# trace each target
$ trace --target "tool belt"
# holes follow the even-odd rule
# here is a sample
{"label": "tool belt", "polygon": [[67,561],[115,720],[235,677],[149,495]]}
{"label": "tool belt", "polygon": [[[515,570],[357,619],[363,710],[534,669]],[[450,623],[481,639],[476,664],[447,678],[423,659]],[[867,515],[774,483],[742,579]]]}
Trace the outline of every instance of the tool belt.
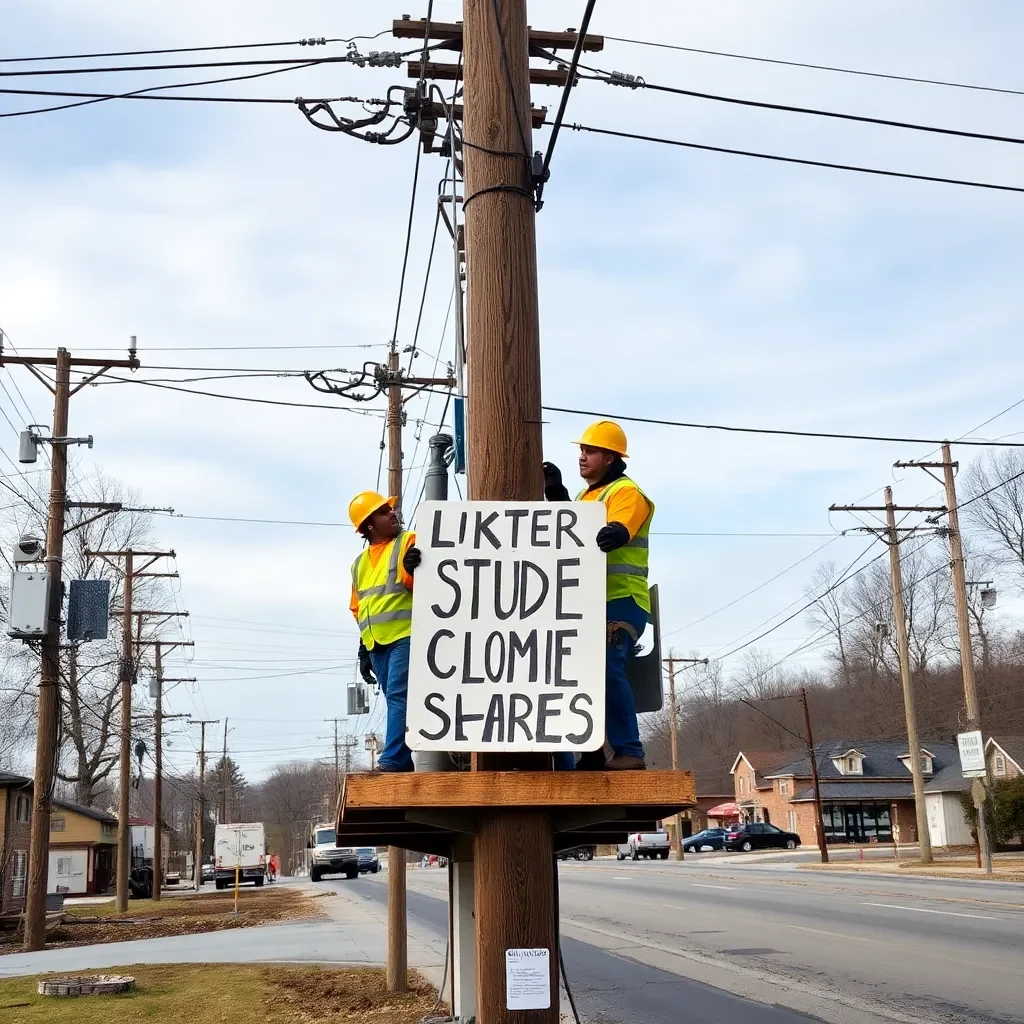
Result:
{"label": "tool belt", "polygon": [[626,632],[632,640],[632,646],[636,646],[639,641],[639,637],[636,631],[628,622],[611,620],[607,622],[607,646],[613,646],[618,643],[617,636],[620,630]]}

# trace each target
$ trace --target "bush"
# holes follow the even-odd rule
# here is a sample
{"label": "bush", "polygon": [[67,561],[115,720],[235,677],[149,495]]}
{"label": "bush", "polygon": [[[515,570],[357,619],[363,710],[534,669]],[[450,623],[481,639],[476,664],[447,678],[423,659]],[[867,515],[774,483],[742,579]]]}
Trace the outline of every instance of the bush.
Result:
{"label": "bush", "polygon": [[[992,848],[1022,844],[1024,840],[1024,777],[998,781],[990,786],[986,804],[986,829]],[[963,792],[961,797],[965,818],[972,832],[977,836],[978,816],[969,792]]]}

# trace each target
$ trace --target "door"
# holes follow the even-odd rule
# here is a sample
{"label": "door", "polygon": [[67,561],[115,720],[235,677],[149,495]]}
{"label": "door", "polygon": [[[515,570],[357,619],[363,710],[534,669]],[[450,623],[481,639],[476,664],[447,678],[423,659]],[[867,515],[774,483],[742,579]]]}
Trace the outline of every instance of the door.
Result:
{"label": "door", "polygon": [[844,808],[846,837],[848,842],[862,842],[862,831],[860,819],[859,808],[855,806],[849,806]]}
{"label": "door", "polygon": [[99,846],[94,849],[94,884],[93,893],[98,894],[106,893],[110,889],[113,871],[113,846]]}
{"label": "door", "polygon": [[765,830],[764,841],[765,847],[776,847],[781,848],[785,846],[785,839],[781,830],[775,826],[769,824],[761,826]]}

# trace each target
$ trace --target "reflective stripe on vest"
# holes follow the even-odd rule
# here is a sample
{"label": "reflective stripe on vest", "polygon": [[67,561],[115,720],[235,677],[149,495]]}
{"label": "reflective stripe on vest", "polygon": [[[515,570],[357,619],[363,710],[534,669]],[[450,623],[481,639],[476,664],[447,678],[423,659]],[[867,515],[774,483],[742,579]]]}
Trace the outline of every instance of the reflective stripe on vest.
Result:
{"label": "reflective stripe on vest", "polygon": [[387,645],[410,635],[412,614],[412,593],[399,578],[399,562],[406,535],[403,531],[398,535],[383,552],[376,565],[371,564],[368,550],[363,552],[354,562],[351,569],[352,581],[358,600],[358,624],[363,644],[369,651],[377,644]]}
{"label": "reflective stripe on vest", "polygon": [[596,499],[605,504],[611,495],[623,487],[634,487],[649,505],[649,514],[633,538],[625,545],[607,554],[607,586],[606,597],[608,601],[627,597],[632,599],[645,611],[650,613],[650,598],[647,580],[648,574],[649,531],[654,512],[654,505],[644,492],[629,477],[623,476],[602,489]]}

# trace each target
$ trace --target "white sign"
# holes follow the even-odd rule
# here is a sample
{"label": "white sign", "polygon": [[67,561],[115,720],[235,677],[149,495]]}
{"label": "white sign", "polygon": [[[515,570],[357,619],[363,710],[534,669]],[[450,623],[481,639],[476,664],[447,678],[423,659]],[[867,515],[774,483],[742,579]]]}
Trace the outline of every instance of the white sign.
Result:
{"label": "white sign", "polygon": [[515,948],[506,950],[505,958],[506,974],[506,1008],[511,1010],[548,1009],[551,1004],[550,971],[550,954],[548,948]]}
{"label": "white sign", "polygon": [[982,777],[986,775],[986,767],[984,745],[981,730],[957,734],[957,737],[963,778]]}
{"label": "white sign", "polygon": [[415,575],[407,717],[407,743],[414,750],[479,751],[594,751],[603,745],[605,730],[606,558],[596,544],[596,535],[606,522],[604,505],[597,502],[425,502],[419,506],[417,540],[423,560]]}

